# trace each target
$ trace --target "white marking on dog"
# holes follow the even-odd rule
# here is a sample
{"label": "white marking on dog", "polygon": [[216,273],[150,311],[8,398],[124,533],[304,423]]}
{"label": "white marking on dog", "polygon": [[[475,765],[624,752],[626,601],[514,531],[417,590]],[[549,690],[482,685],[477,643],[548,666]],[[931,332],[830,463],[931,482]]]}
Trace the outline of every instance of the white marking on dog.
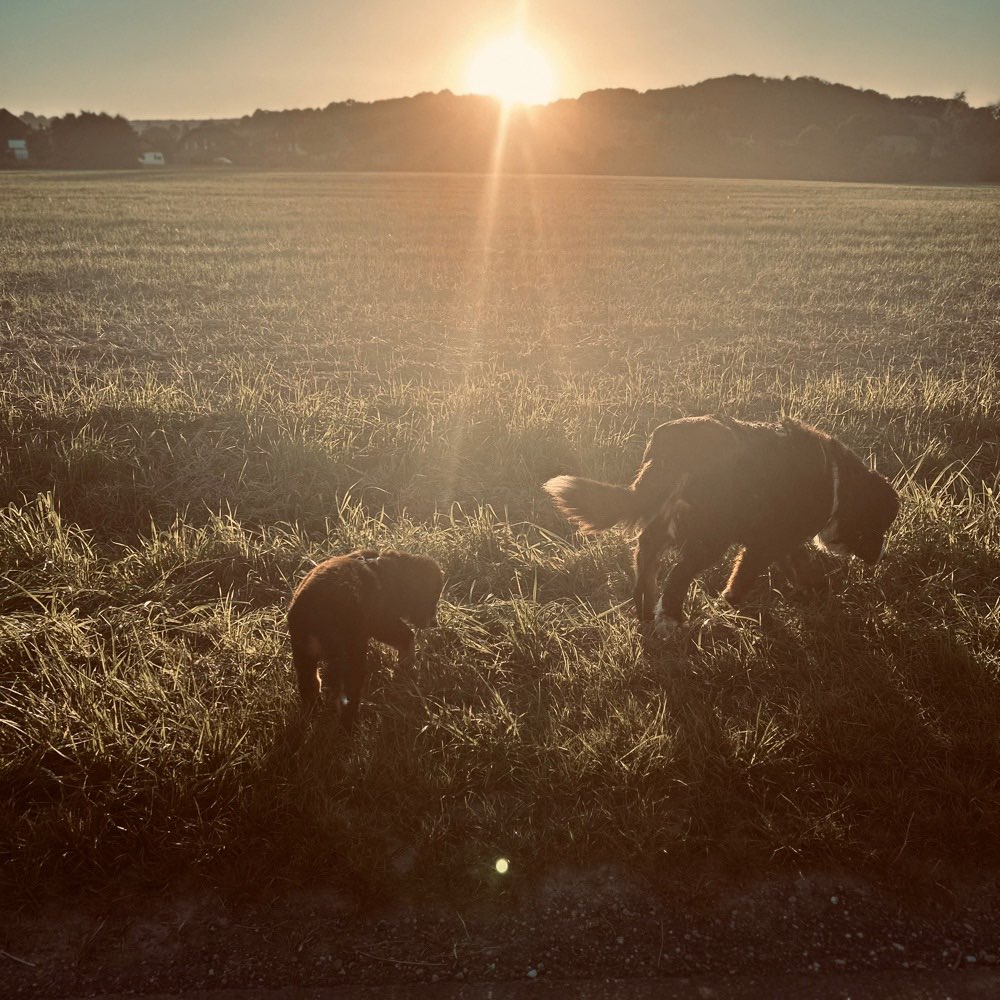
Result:
{"label": "white marking on dog", "polygon": [[830,512],[827,522],[813,540],[817,547],[830,554],[845,557],[851,555],[843,544],[835,540],[839,531],[838,519],[840,478],[839,467],[836,461],[824,446],[824,453],[830,465],[831,474],[832,499]]}
{"label": "white marking on dog", "polygon": [[826,527],[818,534],[813,539],[814,543],[823,551],[829,554],[844,558],[848,557],[852,554],[842,542],[833,540],[836,535],[838,526],[836,520]]}
{"label": "white marking on dog", "polygon": [[662,594],[655,608],[654,619],[654,632],[657,636],[665,638],[670,637],[682,623],[678,619],[667,615],[663,607]]}

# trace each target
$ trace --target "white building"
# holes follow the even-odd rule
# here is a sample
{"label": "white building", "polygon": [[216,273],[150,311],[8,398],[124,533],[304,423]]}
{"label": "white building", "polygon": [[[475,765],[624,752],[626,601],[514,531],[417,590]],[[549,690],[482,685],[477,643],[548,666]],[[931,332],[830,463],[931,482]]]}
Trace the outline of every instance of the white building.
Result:
{"label": "white building", "polygon": [[165,160],[162,152],[156,151],[148,151],[143,153],[139,158],[140,165],[145,166],[165,166]]}

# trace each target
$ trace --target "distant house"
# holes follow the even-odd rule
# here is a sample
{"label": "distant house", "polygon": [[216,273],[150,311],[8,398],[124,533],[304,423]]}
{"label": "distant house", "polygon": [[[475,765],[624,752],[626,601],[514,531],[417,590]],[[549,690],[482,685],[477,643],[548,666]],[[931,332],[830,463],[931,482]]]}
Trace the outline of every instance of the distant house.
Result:
{"label": "distant house", "polygon": [[11,162],[23,162],[29,160],[29,153],[27,141],[31,131],[30,127],[19,118],[4,108],[0,108],[0,160]]}
{"label": "distant house", "polygon": [[163,153],[158,151],[147,151],[142,153],[138,160],[141,166],[165,166],[165,159]]}

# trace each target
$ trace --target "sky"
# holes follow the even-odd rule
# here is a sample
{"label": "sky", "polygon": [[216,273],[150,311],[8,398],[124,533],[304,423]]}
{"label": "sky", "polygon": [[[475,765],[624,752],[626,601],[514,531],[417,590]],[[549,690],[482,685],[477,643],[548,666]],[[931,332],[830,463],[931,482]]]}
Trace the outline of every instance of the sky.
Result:
{"label": "sky", "polygon": [[38,0],[0,0],[0,107],[46,115],[85,110],[122,114],[131,119],[237,117],[260,108],[320,107],[348,99],[367,101],[433,91],[469,92],[468,67],[476,50],[517,25],[550,58],[559,98],[605,87],[630,87],[641,91],[684,84],[734,73],[777,77],[806,75],[898,96],[915,94],[950,97],[962,90],[974,106],[1000,101],[1000,0],[519,0]]}

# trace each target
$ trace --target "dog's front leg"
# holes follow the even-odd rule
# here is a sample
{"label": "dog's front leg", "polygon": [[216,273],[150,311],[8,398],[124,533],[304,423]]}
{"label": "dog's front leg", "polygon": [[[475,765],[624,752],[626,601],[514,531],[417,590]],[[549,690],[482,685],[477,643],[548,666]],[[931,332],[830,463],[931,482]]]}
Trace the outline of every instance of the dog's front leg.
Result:
{"label": "dog's front leg", "polygon": [[397,650],[397,668],[407,672],[411,671],[414,663],[415,645],[415,638],[414,633],[401,619],[392,619],[379,623],[377,629],[373,630],[373,637],[379,641],[391,646]]}
{"label": "dog's front leg", "polygon": [[341,667],[342,691],[339,698],[341,709],[341,723],[349,735],[354,729],[367,676],[367,641],[355,645],[345,653]]}
{"label": "dog's front leg", "polygon": [[816,563],[820,555],[803,544],[779,560],[779,564],[793,593],[808,595],[821,590],[826,580],[826,572]]}
{"label": "dog's front leg", "polygon": [[752,546],[747,546],[741,549],[734,562],[729,580],[721,596],[734,607],[738,607],[745,599],[754,582],[774,560],[774,553],[766,549]]}
{"label": "dog's front leg", "polygon": [[316,641],[310,637],[304,640],[300,639],[293,641],[293,663],[303,712],[310,713],[317,705],[320,698],[319,660]]}

